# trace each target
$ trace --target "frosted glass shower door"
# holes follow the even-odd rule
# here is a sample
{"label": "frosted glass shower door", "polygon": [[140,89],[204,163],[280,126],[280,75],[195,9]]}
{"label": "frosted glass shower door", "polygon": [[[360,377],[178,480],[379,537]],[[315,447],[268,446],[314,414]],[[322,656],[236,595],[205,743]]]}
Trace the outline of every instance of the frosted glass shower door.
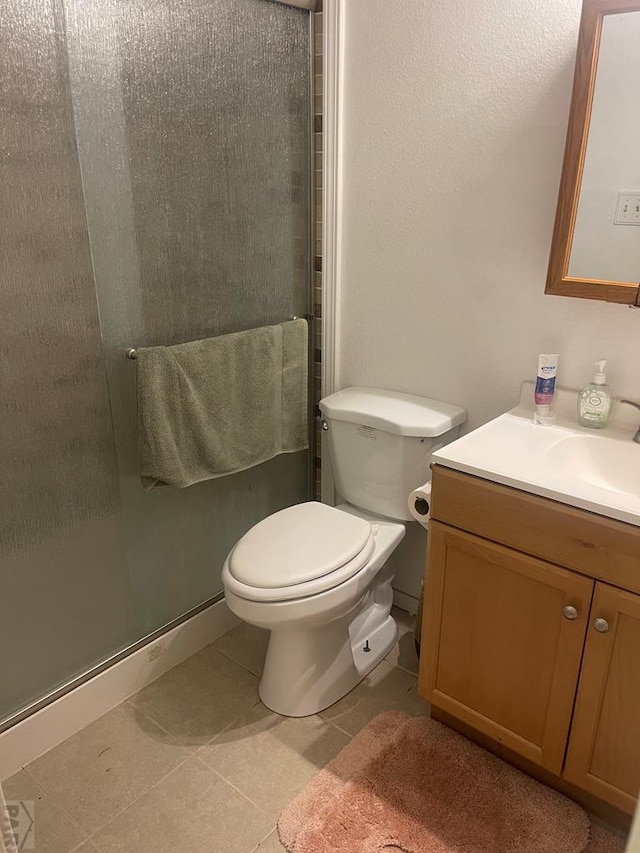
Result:
{"label": "frosted glass shower door", "polygon": [[70,104],[61,7],[46,0],[4,0],[0,5],[0,303],[0,730],[11,715],[135,639],[121,530],[117,465],[105,371]]}
{"label": "frosted glass shower door", "polygon": [[278,322],[309,312],[310,254],[309,12],[262,0],[65,0],[72,97],[117,453],[123,531],[135,622],[141,636],[221,592],[221,564],[233,544],[248,528],[269,513],[309,497],[308,453],[282,456],[251,470],[180,490],[164,488],[143,492],[137,477],[136,440],[135,363],[123,357],[126,347],[172,344]]}

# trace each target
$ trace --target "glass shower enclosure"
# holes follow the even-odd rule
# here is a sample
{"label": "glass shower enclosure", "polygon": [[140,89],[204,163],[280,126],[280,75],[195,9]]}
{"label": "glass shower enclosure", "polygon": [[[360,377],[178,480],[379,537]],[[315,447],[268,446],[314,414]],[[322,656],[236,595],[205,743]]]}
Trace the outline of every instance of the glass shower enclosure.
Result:
{"label": "glass shower enclosure", "polygon": [[179,490],[170,488],[141,489],[137,468],[135,361],[124,358],[127,347],[178,343],[274,323],[310,314],[311,151],[310,64],[313,16],[303,8],[262,0],[3,0],[0,10],[0,188],[0,534],[0,730],[12,724],[105,662],[221,595],[221,568],[228,551],[246,530],[267,514],[310,497],[310,452],[283,455],[253,469]]}

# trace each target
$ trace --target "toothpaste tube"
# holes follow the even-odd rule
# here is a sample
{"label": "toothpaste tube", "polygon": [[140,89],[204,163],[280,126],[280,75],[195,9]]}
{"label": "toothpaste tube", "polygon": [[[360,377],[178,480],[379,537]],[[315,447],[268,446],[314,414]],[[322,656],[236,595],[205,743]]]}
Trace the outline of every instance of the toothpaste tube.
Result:
{"label": "toothpaste tube", "polygon": [[535,423],[546,425],[553,423],[555,416],[549,411],[553,401],[559,356],[558,354],[540,354],[538,362],[538,370],[534,395],[534,400],[536,407],[534,418]]}

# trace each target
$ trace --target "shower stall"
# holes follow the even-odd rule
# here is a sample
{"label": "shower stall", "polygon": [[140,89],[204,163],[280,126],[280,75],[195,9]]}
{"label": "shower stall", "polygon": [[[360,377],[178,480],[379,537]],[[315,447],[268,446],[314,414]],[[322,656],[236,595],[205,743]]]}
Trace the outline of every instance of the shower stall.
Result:
{"label": "shower stall", "polygon": [[4,0],[0,6],[0,462],[0,732],[149,638],[222,597],[221,570],[225,555],[242,534],[265,515],[310,497],[310,451],[283,455],[250,470],[183,489],[142,490],[137,471],[136,364],[123,355],[128,347],[173,344],[279,322],[310,313],[312,196],[311,57],[313,41],[311,3],[250,0]]}

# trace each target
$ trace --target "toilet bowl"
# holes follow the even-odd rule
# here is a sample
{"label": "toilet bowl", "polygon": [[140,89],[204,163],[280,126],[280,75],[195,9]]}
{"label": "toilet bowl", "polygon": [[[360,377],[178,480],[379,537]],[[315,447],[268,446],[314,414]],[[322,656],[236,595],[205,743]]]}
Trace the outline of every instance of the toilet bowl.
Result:
{"label": "toilet bowl", "polygon": [[[387,559],[405,535],[405,524],[381,518],[346,505],[333,508],[314,501],[277,512],[248,532],[250,550],[263,546],[259,566],[280,586],[259,587],[239,579],[244,564],[236,552],[243,541],[231,552],[222,570],[227,605],[242,621],[271,631],[259,693],[263,703],[272,710],[285,716],[304,716],[316,713],[337,701],[359,683],[389,651],[397,641],[397,627],[390,614],[393,596],[391,572],[384,570]],[[278,572],[281,542],[273,538],[269,529],[271,520],[282,526],[290,524],[297,540],[309,534],[314,541],[307,544],[308,552],[301,555],[306,575],[317,574],[314,578],[284,585]],[[313,544],[327,544],[337,564],[342,547],[344,563],[323,574],[318,573],[327,568],[326,550],[314,551]],[[339,543],[331,533],[340,527]],[[354,558],[350,553],[360,545],[360,549]],[[352,519],[356,524],[343,524]]]}
{"label": "toilet bowl", "polygon": [[271,632],[259,692],[264,705],[279,714],[296,717],[314,714],[335,703],[358,684],[392,648],[397,639],[397,628],[391,614],[393,572],[387,560],[404,537],[406,521],[411,520],[406,501],[411,490],[427,479],[431,452],[456,437],[466,414],[460,408],[426,398],[375,389],[350,388],[323,399],[320,406],[326,420],[329,455],[338,491],[347,501],[334,508],[313,500],[284,509],[259,522],[240,539],[225,561],[222,576],[228,606],[240,619]]}

